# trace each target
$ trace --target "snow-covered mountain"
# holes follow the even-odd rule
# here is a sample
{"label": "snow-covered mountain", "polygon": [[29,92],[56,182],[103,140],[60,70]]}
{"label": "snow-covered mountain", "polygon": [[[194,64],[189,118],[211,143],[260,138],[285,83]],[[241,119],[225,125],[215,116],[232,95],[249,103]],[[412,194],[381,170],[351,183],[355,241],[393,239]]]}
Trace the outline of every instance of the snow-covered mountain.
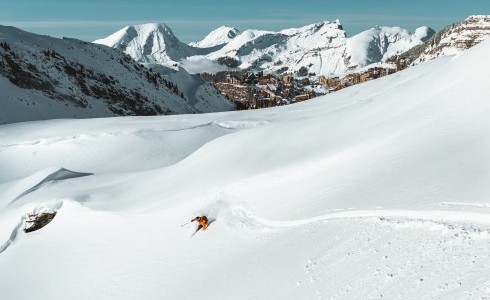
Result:
{"label": "snow-covered mountain", "polygon": [[[84,120],[55,120],[0,126],[0,295],[2,299],[96,300],[101,299],[211,299],[488,299],[490,295],[490,132],[489,68],[490,39],[455,57],[443,57],[388,76],[309,101],[273,109],[182,116],[113,118]],[[26,214],[57,210],[54,220],[39,231],[24,233]],[[184,224],[202,213],[215,220],[208,229],[193,236],[195,224]]]}
{"label": "snow-covered mountain", "polygon": [[[415,64],[442,56],[454,55],[472,47],[490,36],[490,15],[475,15],[467,18],[462,22],[450,25],[437,33],[424,43],[405,52],[399,55],[399,58],[405,59],[408,64],[412,63]],[[390,60],[396,60],[398,57],[394,57]]]}
{"label": "snow-covered mountain", "polygon": [[[179,40],[168,26],[162,23],[150,23],[141,25],[128,26],[122,29],[106,38],[94,41],[94,43],[101,44],[118,49],[129,55],[135,60],[149,68],[156,70],[168,80],[179,87],[183,92],[185,97],[195,108],[200,107],[199,111],[203,112],[231,110],[236,106],[226,99],[215,89],[208,83],[203,81],[198,75],[191,75],[180,66],[182,60],[191,57],[197,57],[215,50],[215,48],[204,49],[187,45]],[[218,37],[227,30],[223,28],[212,36],[214,40],[203,41],[202,44],[208,43],[209,45],[217,41],[224,41],[224,37]],[[231,37],[233,29],[229,29],[227,34]]]}
{"label": "snow-covered mountain", "polygon": [[347,40],[346,53],[349,54],[347,67],[352,69],[369,65],[373,63],[381,62],[385,62],[387,58],[405,51],[419,45],[429,39],[435,32],[430,28],[425,26],[416,29],[414,33],[410,33],[408,30],[397,27],[378,27],[378,26],[360,33],[352,37]]}
{"label": "snow-covered mountain", "polygon": [[237,36],[240,32],[239,30],[233,27],[222,26],[214,30],[210,33],[203,39],[199,41],[190,43],[188,44],[195,47],[206,48],[218,46],[223,45],[229,42]]}
{"label": "snow-covered mountain", "polygon": [[[208,103],[199,103],[182,98],[182,92],[175,84],[167,80],[157,73],[147,69],[122,52],[105,46],[93,44],[73,39],[59,39],[25,32],[13,27],[0,26],[0,124],[5,123],[55,118],[81,118],[126,115],[146,115],[190,113],[229,110],[233,109],[229,102],[209,97]],[[215,108],[217,110],[206,110],[207,106]]]}
{"label": "snow-covered mountain", "polygon": [[[127,27],[105,39],[94,42],[121,49],[138,61],[158,63],[168,67],[176,68],[184,58],[198,57],[217,62],[232,68],[260,70],[282,73],[286,72],[299,73],[332,74],[339,75],[353,69],[360,68],[372,63],[382,61],[387,57],[398,54],[424,42],[433,34],[433,30],[427,27],[421,27],[413,34],[404,29],[397,27],[376,27],[352,37],[348,38],[339,20],[332,22],[326,21],[297,28],[286,29],[278,32],[259,30],[247,30],[240,33],[237,29],[229,27],[220,27],[212,32],[202,40],[185,46],[177,39],[165,25],[150,24]],[[154,42],[156,35],[158,40],[170,40],[174,42]],[[207,67],[203,67],[201,72],[209,71]],[[166,39],[158,36],[171,36]]]}
{"label": "snow-covered mountain", "polygon": [[379,62],[396,53],[401,53],[426,40],[433,32],[430,28],[420,27],[413,35],[406,30],[396,27],[377,27],[348,38],[339,21],[331,22],[327,21],[299,28],[288,29],[278,32],[273,32],[249,30],[236,37],[221,49],[208,55],[208,57],[218,60],[227,57],[236,60],[241,68],[263,69],[268,71],[281,72],[328,74],[340,75],[350,70],[362,67],[375,62]]}
{"label": "snow-covered mountain", "polygon": [[180,41],[166,24],[162,23],[149,23],[139,25],[127,26],[113,34],[105,38],[94,41],[97,44],[102,44],[110,47],[119,49],[129,55],[138,62],[155,64],[155,63],[170,67],[176,68],[179,62],[184,58],[205,53],[202,49],[190,46]]}

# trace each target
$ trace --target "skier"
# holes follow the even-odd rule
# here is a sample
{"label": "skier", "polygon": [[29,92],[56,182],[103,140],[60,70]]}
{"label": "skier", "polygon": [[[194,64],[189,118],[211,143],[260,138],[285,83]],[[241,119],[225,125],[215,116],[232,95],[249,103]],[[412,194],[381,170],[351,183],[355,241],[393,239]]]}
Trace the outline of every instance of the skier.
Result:
{"label": "skier", "polygon": [[206,216],[198,216],[191,220],[191,222],[197,221],[199,224],[198,228],[197,228],[196,232],[200,230],[202,228],[203,231],[206,230],[206,229],[208,225],[208,220]]}

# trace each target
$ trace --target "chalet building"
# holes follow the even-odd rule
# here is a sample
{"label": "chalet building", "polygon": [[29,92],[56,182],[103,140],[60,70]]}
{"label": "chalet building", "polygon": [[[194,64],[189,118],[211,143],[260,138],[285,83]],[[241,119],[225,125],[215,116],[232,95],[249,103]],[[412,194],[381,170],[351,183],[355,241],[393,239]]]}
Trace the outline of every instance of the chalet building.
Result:
{"label": "chalet building", "polygon": [[241,80],[239,79],[235,76],[228,74],[226,76],[226,83],[239,85],[241,84]]}
{"label": "chalet building", "polygon": [[396,71],[400,71],[408,67],[408,60],[402,57],[396,60]]}
{"label": "chalet building", "polygon": [[327,87],[332,88],[336,87],[340,84],[341,80],[337,77],[331,78],[327,78],[324,76],[319,76],[318,79],[318,83]]}
{"label": "chalet building", "polygon": [[294,100],[298,102],[307,100],[311,99],[311,94],[307,93],[303,94],[301,94],[294,97]]}
{"label": "chalet building", "polygon": [[317,79],[318,84],[323,85],[325,85],[326,87],[327,83],[327,79],[326,77],[322,75],[323,76],[319,76]]}
{"label": "chalet building", "polygon": [[291,84],[293,81],[293,77],[289,75],[285,75],[287,76],[283,76],[282,79],[283,83],[287,84]]}
{"label": "chalet building", "polygon": [[352,73],[345,76],[344,80],[348,81],[350,85],[357,84],[362,82],[361,79],[361,74],[357,73]]}
{"label": "chalet building", "polygon": [[272,75],[270,74],[268,75],[260,78],[260,79],[258,83],[260,85],[265,85],[270,84],[277,85],[278,83],[277,79]]}

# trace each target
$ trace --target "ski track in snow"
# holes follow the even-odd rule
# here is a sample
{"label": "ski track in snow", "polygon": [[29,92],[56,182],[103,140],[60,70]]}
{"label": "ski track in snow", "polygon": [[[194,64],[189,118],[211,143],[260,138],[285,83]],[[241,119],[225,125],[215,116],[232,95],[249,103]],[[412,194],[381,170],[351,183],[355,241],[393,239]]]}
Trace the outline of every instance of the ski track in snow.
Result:
{"label": "ski track in snow", "polygon": [[214,216],[219,215],[225,218],[224,222],[233,227],[238,227],[252,229],[285,229],[297,227],[304,227],[312,225],[320,226],[331,221],[362,220],[377,220],[394,224],[401,224],[418,226],[420,224],[424,224],[429,226],[443,226],[452,229],[459,228],[463,231],[472,232],[490,238],[490,220],[487,213],[452,211],[438,211],[434,210],[426,211],[394,210],[359,210],[351,209],[343,211],[342,210],[318,216],[298,220],[282,221],[271,220],[259,217],[240,206],[221,201],[212,206],[201,210],[198,213]]}

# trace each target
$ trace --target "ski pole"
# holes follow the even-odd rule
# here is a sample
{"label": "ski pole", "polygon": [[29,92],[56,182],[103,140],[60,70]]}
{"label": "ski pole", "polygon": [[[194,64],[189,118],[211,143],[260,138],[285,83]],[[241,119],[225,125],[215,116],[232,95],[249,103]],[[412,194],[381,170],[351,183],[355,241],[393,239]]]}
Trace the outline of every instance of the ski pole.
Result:
{"label": "ski pole", "polygon": [[182,227],[191,223],[193,221],[189,221],[191,222],[188,222],[184,224],[181,225],[181,227]]}

